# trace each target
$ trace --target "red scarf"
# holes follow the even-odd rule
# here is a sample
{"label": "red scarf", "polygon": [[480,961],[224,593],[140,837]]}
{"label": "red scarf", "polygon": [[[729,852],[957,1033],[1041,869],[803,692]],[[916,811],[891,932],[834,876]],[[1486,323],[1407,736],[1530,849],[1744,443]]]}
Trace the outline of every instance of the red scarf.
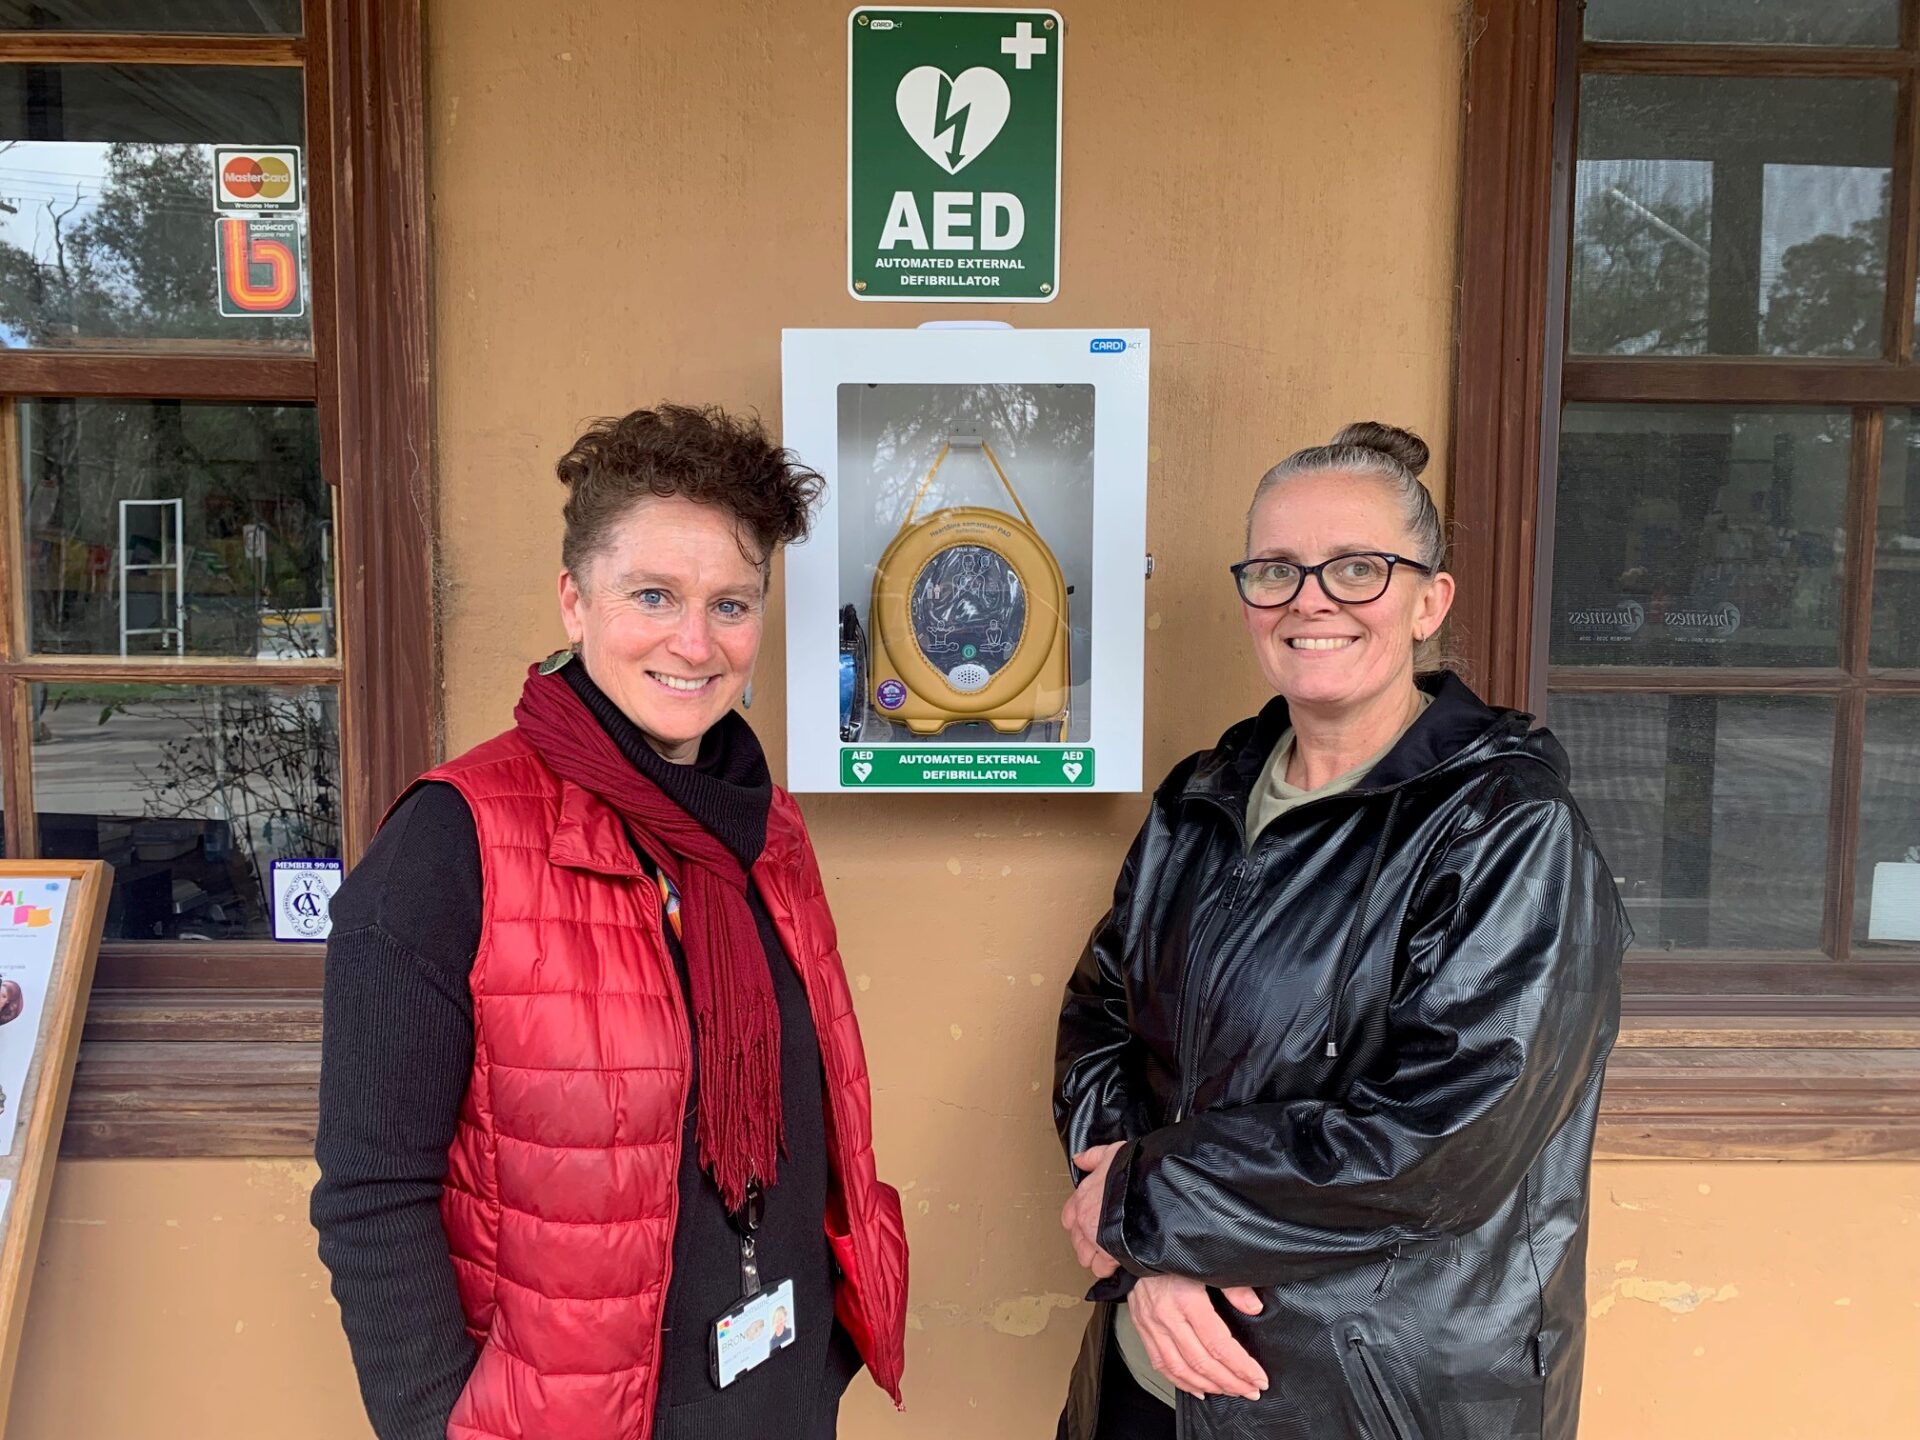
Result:
{"label": "red scarf", "polygon": [[734,853],[632,765],[561,674],[540,675],[532,666],[514,714],[519,728],[554,774],[591,792],[620,814],[638,847],[663,871],[681,898],[682,939],[692,996],[699,1068],[697,1139],[701,1164],[711,1173],[729,1210],[742,1208],[751,1179],[771,1187],[784,1144],[780,1087],[780,1015],[764,948],[748,900],[749,876]]}

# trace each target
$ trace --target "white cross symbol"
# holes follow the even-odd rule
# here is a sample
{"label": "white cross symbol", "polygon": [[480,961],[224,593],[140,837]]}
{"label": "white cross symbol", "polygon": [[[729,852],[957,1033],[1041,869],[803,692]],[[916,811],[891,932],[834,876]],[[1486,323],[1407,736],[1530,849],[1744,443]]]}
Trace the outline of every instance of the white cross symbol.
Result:
{"label": "white cross symbol", "polygon": [[1027,21],[1017,22],[1015,35],[1003,38],[1000,46],[1002,53],[1016,56],[1016,70],[1031,70],[1034,57],[1046,53],[1048,41],[1044,38],[1034,36],[1032,23]]}

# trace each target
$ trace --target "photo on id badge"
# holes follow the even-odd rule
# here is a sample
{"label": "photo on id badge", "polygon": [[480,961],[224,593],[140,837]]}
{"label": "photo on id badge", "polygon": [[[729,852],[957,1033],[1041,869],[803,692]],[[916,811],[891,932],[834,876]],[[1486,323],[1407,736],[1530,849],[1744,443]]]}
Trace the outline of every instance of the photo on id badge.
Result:
{"label": "photo on id badge", "polygon": [[786,1280],[742,1300],[718,1319],[711,1334],[710,1361],[715,1386],[725,1389],[741,1375],[757,1367],[793,1342],[797,1323],[792,1280]]}

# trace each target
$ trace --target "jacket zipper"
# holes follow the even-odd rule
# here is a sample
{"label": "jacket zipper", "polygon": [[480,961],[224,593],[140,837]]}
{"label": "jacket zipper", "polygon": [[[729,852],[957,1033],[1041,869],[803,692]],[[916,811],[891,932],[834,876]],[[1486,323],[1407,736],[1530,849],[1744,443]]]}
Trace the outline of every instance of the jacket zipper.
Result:
{"label": "jacket zipper", "polygon": [[[1248,881],[1258,867],[1256,861],[1269,846],[1280,822],[1276,822],[1256,840],[1253,851],[1247,852],[1244,816],[1222,801],[1207,796],[1206,801],[1232,822],[1240,856],[1229,873],[1225,891],[1209,916],[1202,937],[1207,944],[1189,946],[1189,963],[1183,968],[1177,1003],[1176,1057],[1180,1073],[1180,1097],[1168,1123],[1177,1125],[1188,1116],[1197,1086],[1196,1067],[1201,1014],[1190,1014],[1188,1005],[1193,972],[1192,956],[1203,955],[1238,907]],[[1385,792],[1351,792],[1300,805],[1282,819],[1288,820],[1302,811],[1362,794]],[[1204,997],[1195,996],[1198,1005]]]}
{"label": "jacket zipper", "polygon": [[1350,1349],[1359,1361],[1374,1405],[1388,1434],[1382,1440],[1417,1440],[1412,1431],[1403,1426],[1397,1415],[1397,1408],[1376,1361],[1361,1334],[1352,1331],[1348,1336]]}
{"label": "jacket zipper", "polygon": [[[677,1177],[684,1144],[687,1104],[693,1081],[693,1065],[691,1021],[687,1011],[686,991],[682,990],[666,936],[667,916],[658,885],[649,877],[642,883],[652,902],[661,938],[661,952],[671,984],[671,992],[679,1002],[669,1008],[676,1020],[676,1033],[683,1062],[683,1075],[675,1115],[674,1168],[671,1173]],[[659,1417],[660,1384],[659,1376],[666,1308],[665,1298],[673,1275],[673,1237],[677,1230],[679,1191],[677,1180],[670,1187],[666,1252],[660,1287],[653,1338],[655,1382],[643,1435],[650,1435]]]}
{"label": "jacket zipper", "polygon": [[[820,1022],[823,1004],[816,990],[815,968],[804,964],[786,934],[781,934],[782,945],[789,951],[788,960],[798,973],[820,1041],[827,1111],[835,1135],[844,1143],[849,1130],[846,1122],[843,1079],[826,1072],[832,1063],[829,1059],[830,1046]],[[856,1262],[862,1270],[864,1282],[859,1296],[870,1341],[878,1352],[883,1345],[882,1332],[871,1303],[878,1276],[874,1263],[863,1244],[866,1227],[847,1205],[848,1235]],[[767,887],[761,887],[762,898],[771,901],[777,897],[792,927],[798,912],[785,890],[783,881],[775,879],[778,896],[770,896]],[[889,1356],[890,1374],[884,1375],[873,1369],[873,1376],[891,1398],[900,1383],[896,1360]],[[844,1173],[840,1181],[843,1201],[851,1201]],[[838,1156],[830,1155],[830,1165],[837,1170]],[[779,917],[775,915],[776,931],[779,927]],[[897,1400],[895,1408],[905,1408]],[[881,1183],[876,1172],[875,1185]]]}
{"label": "jacket zipper", "polygon": [[1206,944],[1191,946],[1182,972],[1177,1007],[1176,1036],[1176,1056],[1180,1077],[1180,1097],[1168,1123],[1177,1124],[1184,1120],[1189,1112],[1193,1097],[1197,1057],[1193,1052],[1198,1042],[1198,1018],[1189,1014],[1189,999],[1196,999],[1194,977],[1196,956],[1204,955],[1238,904],[1239,896],[1254,865],[1254,857],[1246,852],[1244,818],[1222,804],[1221,809],[1233,822],[1240,855],[1229,874],[1224,894],[1209,915],[1202,936]]}

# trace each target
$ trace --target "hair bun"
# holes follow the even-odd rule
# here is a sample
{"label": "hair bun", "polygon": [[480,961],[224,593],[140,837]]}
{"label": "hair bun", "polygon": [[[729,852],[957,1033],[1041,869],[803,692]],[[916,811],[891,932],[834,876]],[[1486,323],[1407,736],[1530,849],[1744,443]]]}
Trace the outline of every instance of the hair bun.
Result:
{"label": "hair bun", "polygon": [[1416,477],[1422,473],[1430,458],[1429,448],[1423,440],[1411,431],[1374,421],[1352,422],[1341,429],[1329,443],[1334,446],[1350,446],[1376,451],[1391,458]]}

